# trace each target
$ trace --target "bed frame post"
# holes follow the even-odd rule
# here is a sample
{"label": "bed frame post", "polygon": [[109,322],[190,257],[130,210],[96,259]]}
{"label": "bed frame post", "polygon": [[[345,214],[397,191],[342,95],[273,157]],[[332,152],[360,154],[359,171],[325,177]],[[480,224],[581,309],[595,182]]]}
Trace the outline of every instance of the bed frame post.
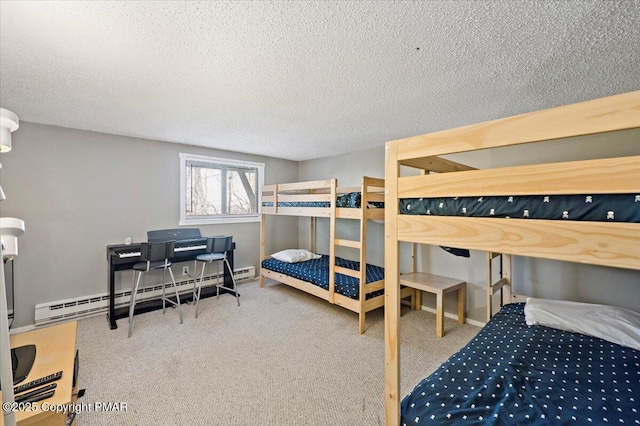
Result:
{"label": "bed frame post", "polygon": [[[511,303],[511,256],[508,254],[491,252],[487,252],[487,317],[487,321],[490,320],[493,314],[493,297],[496,292],[501,291],[501,301],[500,305]],[[492,262],[495,257],[500,257],[501,261],[501,267],[499,280],[494,283],[492,271]]]}
{"label": "bed frame post", "polygon": [[316,218],[314,217],[310,217],[309,238],[309,249],[310,251],[315,253],[315,234]]}
{"label": "bed frame post", "polygon": [[[422,291],[418,289],[414,289],[414,292],[412,298],[412,309],[417,310],[421,310],[422,306]],[[411,268],[411,272],[417,272],[417,253],[418,245],[415,243],[411,243],[411,255],[412,261]]]}
{"label": "bed frame post", "polygon": [[486,303],[486,307],[487,313],[486,318],[488,322],[490,320],[493,314],[493,308],[492,304],[493,296],[492,283],[493,285],[492,261],[494,257],[494,253],[490,252],[486,252],[487,260],[487,280]]}
{"label": "bed frame post", "polygon": [[398,205],[398,188],[399,164],[397,156],[397,142],[387,142],[385,149],[385,236],[385,373],[385,418],[387,426],[398,426],[400,421],[400,353],[399,328],[400,306],[399,268],[398,236],[397,227]]}
{"label": "bed frame post", "polygon": [[333,304],[335,301],[335,248],[336,244],[335,243],[336,213],[337,184],[338,186],[337,179],[331,179],[330,198],[330,214],[329,221],[330,219],[329,252],[329,302]]}
{"label": "bed frame post", "polygon": [[512,271],[511,254],[502,254],[502,278],[506,278],[507,282],[502,288],[503,303],[506,304],[512,303]]}
{"label": "bed frame post", "polygon": [[259,287],[264,287],[265,282],[265,278],[261,271],[262,267],[262,262],[265,258],[266,246],[265,247],[266,241],[266,215],[261,213],[260,230],[260,254],[259,271],[260,269],[259,277],[260,275],[259,282]]}
{"label": "bed frame post", "polygon": [[359,301],[360,305],[359,314],[359,333],[362,334],[365,332],[365,319],[366,313],[364,309],[364,305],[366,300],[366,245],[367,219],[368,187],[368,179],[366,176],[361,179],[361,200],[360,223],[360,252],[359,261],[360,266],[359,289]]}

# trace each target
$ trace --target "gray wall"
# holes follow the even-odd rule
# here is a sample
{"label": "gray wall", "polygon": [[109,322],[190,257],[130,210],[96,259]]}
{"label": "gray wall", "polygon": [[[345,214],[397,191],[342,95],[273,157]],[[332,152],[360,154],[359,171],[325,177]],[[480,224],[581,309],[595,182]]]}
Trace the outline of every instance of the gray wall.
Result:
{"label": "gray wall", "polygon": [[[26,233],[19,239],[20,255],[15,261],[15,327],[33,324],[35,304],[105,292],[107,285],[106,245],[122,243],[127,235],[138,241],[146,240],[146,230],[178,227],[179,211],[179,152],[265,162],[265,183],[280,183],[336,177],[342,187],[359,185],[361,176],[384,177],[384,149],[380,148],[339,156],[297,163],[289,161],[183,145],[22,122],[19,130],[13,134],[13,151],[1,156],[0,182],[8,198],[0,203],[0,215],[18,217],[26,221]],[[607,303],[636,309],[640,300],[640,272],[517,257],[514,261],[514,285],[516,291],[535,296]],[[614,136],[594,136],[586,140],[556,142],[544,149],[526,146],[456,156],[458,160],[479,167],[599,157],[606,151],[610,156],[640,154],[640,131],[626,131]],[[484,322],[486,272],[483,253],[473,251],[470,259],[455,257],[435,247],[421,247],[418,266],[423,270],[467,280],[469,318]],[[259,248],[259,223],[200,226],[203,235],[233,234],[237,243],[236,266],[258,266]],[[305,247],[308,242],[308,219],[268,217],[267,253],[296,246]],[[368,235],[368,258],[373,264],[384,265],[383,224],[370,223]],[[318,220],[317,252],[328,252],[328,221]],[[340,237],[357,239],[357,230],[352,221],[340,220],[337,232]],[[401,269],[410,270],[409,244],[401,244]],[[131,272],[118,273],[117,288],[130,287]],[[455,313],[455,299],[446,300],[446,311]],[[337,255],[354,258],[356,253],[346,248]],[[425,294],[425,306],[436,306],[431,296]],[[611,145],[612,137],[620,143]]]}
{"label": "gray wall", "polygon": [[[336,178],[340,187],[360,186],[362,176],[384,178],[384,151],[380,149],[373,149],[344,155],[300,162],[299,173],[301,181]],[[369,221],[367,232],[367,249],[368,263],[384,266],[384,224]],[[316,251],[327,254],[329,250],[329,219],[317,219]],[[355,220],[340,219],[336,226],[336,237],[359,241],[359,229]],[[336,247],[336,253],[339,257],[358,259],[359,251],[345,247]],[[308,220],[300,220],[301,231],[299,235],[301,247],[306,247],[308,243]]]}
{"label": "gray wall", "polygon": [[[637,310],[640,303],[640,271],[634,271],[530,258],[515,257],[513,264],[513,280],[515,292],[532,296],[611,304]],[[450,158],[479,168],[542,162],[561,161],[640,154],[640,131],[634,130],[605,135],[599,135],[545,143],[545,148],[536,144],[455,155]],[[454,256],[437,247],[421,246],[418,253],[418,269],[467,281],[467,309],[469,318],[484,323],[486,314],[485,290],[486,282],[486,261],[484,252],[472,251],[469,259]],[[362,175],[384,177],[384,148],[379,148],[347,155],[300,162],[300,180],[310,180],[337,177],[341,186],[357,185]],[[383,228],[374,224],[368,232],[368,256],[372,263],[382,265],[384,254]],[[410,271],[410,245],[402,243],[400,248],[401,270]],[[326,252],[328,245],[328,226],[318,226],[319,251]],[[456,313],[455,295],[451,293],[445,302],[446,312]],[[306,244],[307,222],[300,221],[300,245]],[[435,307],[435,297],[424,293],[424,306]],[[354,229],[344,230],[349,224],[343,224],[343,232],[357,235]],[[416,173],[408,168],[403,174]],[[349,258],[349,253],[338,254]]]}
{"label": "gray wall", "polygon": [[[135,241],[146,241],[146,231],[153,229],[177,228],[179,218],[179,152],[261,162],[265,163],[265,183],[273,183],[298,180],[297,162],[182,145],[22,122],[20,128],[13,135],[13,150],[1,157],[0,182],[8,198],[0,203],[0,215],[18,217],[26,222],[26,232],[19,240],[19,255],[15,261],[15,327],[33,324],[35,304],[100,293],[107,291],[107,272],[106,245],[121,244],[129,235]],[[259,223],[199,226],[203,235],[232,234],[237,245],[235,266],[258,266],[259,248]],[[268,242],[274,246],[295,245],[298,237],[296,219],[277,221],[272,230],[277,239]],[[116,285],[120,288],[130,287],[132,274],[126,271],[118,274]]]}

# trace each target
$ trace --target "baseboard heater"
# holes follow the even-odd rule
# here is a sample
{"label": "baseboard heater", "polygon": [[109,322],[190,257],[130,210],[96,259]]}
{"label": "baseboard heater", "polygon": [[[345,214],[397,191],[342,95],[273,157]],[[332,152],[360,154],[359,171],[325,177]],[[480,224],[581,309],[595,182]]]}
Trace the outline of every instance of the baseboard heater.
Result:
{"label": "baseboard heater", "polygon": [[[79,319],[107,312],[108,306],[108,292],[35,305],[35,326],[47,325],[69,319]],[[162,294],[162,285],[158,284],[138,291],[137,302],[158,297]],[[255,270],[253,266],[234,269],[234,279],[238,282],[255,279]],[[128,306],[131,294],[131,289],[115,293],[115,308]],[[176,284],[180,293],[192,292],[193,280],[176,276]],[[203,288],[211,286],[222,280],[222,272],[219,276],[215,274],[204,276]],[[165,286],[165,291],[173,292],[172,285],[168,282]]]}

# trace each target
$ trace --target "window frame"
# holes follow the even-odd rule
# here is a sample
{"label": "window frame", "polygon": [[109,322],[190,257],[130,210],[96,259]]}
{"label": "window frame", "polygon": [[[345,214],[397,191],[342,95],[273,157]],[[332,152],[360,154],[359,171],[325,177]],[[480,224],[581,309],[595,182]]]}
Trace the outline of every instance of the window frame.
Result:
{"label": "window frame", "polygon": [[[264,183],[264,174],[265,164],[263,163],[240,160],[183,153],[179,153],[180,165],[180,213],[179,226],[240,223],[260,222],[261,218],[262,196],[262,190]],[[210,216],[206,217],[187,217],[186,206],[186,169],[188,161],[195,161],[203,163],[221,164],[233,167],[248,167],[257,169],[258,179],[256,191],[257,202],[255,214],[239,215],[219,215],[215,217]]]}

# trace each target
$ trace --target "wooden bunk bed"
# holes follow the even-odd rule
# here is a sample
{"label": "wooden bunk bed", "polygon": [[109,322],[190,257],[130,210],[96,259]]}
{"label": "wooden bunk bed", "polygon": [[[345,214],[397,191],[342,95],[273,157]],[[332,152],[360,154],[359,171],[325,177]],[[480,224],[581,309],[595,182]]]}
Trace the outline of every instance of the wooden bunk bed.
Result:
{"label": "wooden bunk bed", "polygon": [[[366,243],[367,221],[384,219],[384,180],[368,177],[362,177],[361,186],[338,188],[336,179],[269,185],[264,186],[262,192],[262,210],[260,255],[261,259],[260,286],[263,287],[265,277],[270,278],[306,292],[357,313],[359,317],[359,333],[365,333],[365,313],[384,305],[384,269],[366,263]],[[295,265],[296,271],[291,271],[292,266],[272,259],[266,251],[267,226],[265,218],[270,215],[305,216],[310,217],[309,251],[315,251],[315,219],[319,217],[329,218],[329,254],[316,261],[312,260]],[[336,237],[336,222],[339,219],[359,220],[360,239],[356,241]],[[336,246],[350,247],[359,251],[359,262],[348,261],[335,256]],[[414,293],[411,288],[402,289],[401,297],[413,297]],[[303,278],[309,276],[320,277],[318,282],[313,283]],[[308,268],[322,268],[322,273],[310,273]]]}
{"label": "wooden bunk bed", "polygon": [[[424,203],[426,199],[444,198],[458,201],[455,197],[497,197],[549,195],[567,197],[577,194],[640,194],[640,156],[575,161],[477,170],[439,157],[443,155],[629,129],[640,128],[640,91],[627,93],[391,142],[386,144],[385,263],[386,299],[385,308],[385,404],[387,425],[398,425],[401,418],[400,398],[399,281],[399,241],[486,251],[490,260],[499,253],[640,270],[640,223],[618,221],[618,215],[603,221],[590,220],[582,221],[529,218],[503,217],[436,216],[426,207],[427,214],[406,214],[407,199]],[[506,415],[501,404],[487,405],[492,417],[465,417],[474,411],[467,405],[476,395],[457,395],[454,385],[444,391],[440,384],[453,365],[443,365],[421,389],[420,396],[439,395],[446,398],[437,403],[421,401],[428,416],[414,416],[402,421],[408,425],[424,421],[438,424],[454,422],[454,416],[439,422],[437,408],[459,398],[455,410],[469,409],[461,418],[481,424],[498,420],[504,423],[519,423]],[[478,336],[483,341],[472,340],[467,352],[474,352],[473,344],[490,352],[501,347],[483,329]],[[494,284],[489,274],[489,294],[499,288],[508,288],[510,284],[508,265],[504,275]],[[419,176],[400,177],[400,166],[407,166],[425,171]],[[542,401],[533,399],[530,406],[542,409],[537,421],[546,418]],[[640,378],[633,377],[639,384],[628,385],[637,396],[640,391]],[[514,312],[494,316],[499,323]],[[578,422],[592,420],[580,411]],[[451,358],[452,362],[464,358],[466,352]],[[562,415],[558,414],[547,421],[559,422]],[[478,383],[477,393],[482,393],[482,383]],[[492,386],[502,383],[496,376]],[[567,411],[575,409],[568,400]],[[418,404],[412,399],[407,407]],[[517,307],[513,303],[502,309]],[[511,346],[509,355],[517,351]],[[527,397],[529,389],[521,392]]]}

